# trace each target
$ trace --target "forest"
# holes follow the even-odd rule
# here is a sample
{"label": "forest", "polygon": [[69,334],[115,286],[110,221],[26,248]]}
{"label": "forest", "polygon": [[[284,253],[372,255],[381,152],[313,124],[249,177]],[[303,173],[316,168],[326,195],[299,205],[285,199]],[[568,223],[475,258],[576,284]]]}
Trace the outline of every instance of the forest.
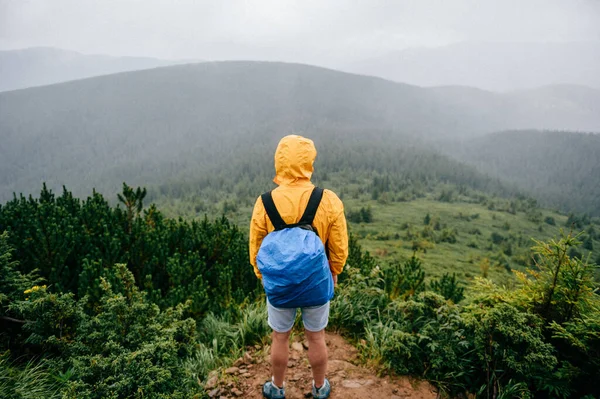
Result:
{"label": "forest", "polygon": [[[182,65],[102,76],[52,85],[0,93],[0,128],[3,140],[0,150],[0,201],[11,200],[13,192],[28,194],[37,192],[44,181],[51,189],[60,190],[64,184],[78,197],[87,196],[94,189],[113,197],[123,181],[138,186],[150,187],[183,183],[206,185],[203,181],[219,174],[213,185],[237,183],[241,180],[224,172],[242,173],[240,168],[252,168],[245,179],[264,188],[263,176],[272,174],[272,144],[288,133],[303,133],[314,140],[319,151],[316,172],[343,170],[335,163],[341,160],[349,177],[364,169],[380,172],[420,173],[444,179],[446,170],[455,176],[474,174],[440,157],[437,147],[463,139],[468,142],[492,132],[533,127],[562,131],[566,138],[571,133],[600,131],[600,91],[583,87],[563,85],[525,92],[500,94],[467,87],[425,88],[305,65],[267,62],[216,62]],[[578,160],[575,152],[552,158],[562,167]],[[578,147],[598,148],[597,139],[581,134]],[[583,169],[584,191],[597,182],[589,169]],[[548,143],[551,151],[561,151],[560,140]],[[496,158],[509,160],[511,155],[502,150]],[[562,205],[565,200],[546,203],[552,206]],[[597,168],[598,156],[588,161]],[[507,179],[519,176],[513,169]],[[363,151],[370,151],[370,159],[366,160]],[[572,208],[564,211],[591,212]],[[224,194],[238,195],[227,188]],[[425,158],[436,163],[417,162]],[[553,179],[547,178],[551,188]]]}
{"label": "forest", "polygon": [[[600,136],[596,134],[570,134],[566,132],[521,130],[515,131],[500,132],[471,140],[458,142],[442,147],[442,151],[474,166],[482,172],[499,178],[512,180],[524,192],[534,197],[546,207],[600,215],[600,185],[596,184],[594,177],[600,174],[599,153],[600,155]],[[518,173],[524,170],[528,173]]]}

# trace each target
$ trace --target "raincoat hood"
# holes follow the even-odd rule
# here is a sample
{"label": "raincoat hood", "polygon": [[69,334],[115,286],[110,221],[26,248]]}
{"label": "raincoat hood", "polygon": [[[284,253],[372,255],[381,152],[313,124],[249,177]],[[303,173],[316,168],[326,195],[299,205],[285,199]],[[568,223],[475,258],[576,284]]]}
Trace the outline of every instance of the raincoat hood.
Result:
{"label": "raincoat hood", "polygon": [[273,181],[279,185],[287,185],[302,182],[309,182],[313,172],[313,166],[317,153],[316,149],[312,140],[298,135],[290,135],[281,139],[276,150],[274,158],[276,175]]}

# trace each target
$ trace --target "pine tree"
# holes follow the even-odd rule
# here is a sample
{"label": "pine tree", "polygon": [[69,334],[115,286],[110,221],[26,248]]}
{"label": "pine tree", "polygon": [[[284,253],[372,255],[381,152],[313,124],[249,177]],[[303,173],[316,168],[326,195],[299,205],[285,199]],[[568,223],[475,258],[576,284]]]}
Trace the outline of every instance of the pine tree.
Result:
{"label": "pine tree", "polygon": [[402,264],[398,262],[391,265],[385,272],[385,281],[386,291],[391,299],[408,297],[413,296],[426,289],[424,282],[425,276],[420,259],[414,254],[409,260]]}
{"label": "pine tree", "polygon": [[464,288],[459,286],[455,272],[451,276],[449,273],[445,273],[440,279],[434,280],[430,283],[430,287],[433,291],[438,293],[446,298],[446,299],[451,300],[455,303],[460,302],[464,297]]}
{"label": "pine tree", "polygon": [[588,235],[584,241],[583,242],[583,248],[589,250],[589,251],[593,251],[594,249],[592,237]]}
{"label": "pine tree", "polygon": [[425,217],[423,222],[425,226],[429,225],[431,221],[431,217],[429,213],[427,213]]}
{"label": "pine tree", "polygon": [[138,187],[135,191],[123,181],[123,190],[121,194],[117,194],[119,201],[125,205],[127,212],[127,221],[128,219],[129,232],[131,232],[133,222],[134,218],[139,216],[143,208],[143,201],[147,194],[146,188],[142,188]]}

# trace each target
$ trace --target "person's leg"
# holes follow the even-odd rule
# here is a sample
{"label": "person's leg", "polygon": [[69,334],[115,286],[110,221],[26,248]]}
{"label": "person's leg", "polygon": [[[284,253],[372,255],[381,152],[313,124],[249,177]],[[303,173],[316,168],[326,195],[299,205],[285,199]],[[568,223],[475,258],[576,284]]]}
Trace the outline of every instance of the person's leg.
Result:
{"label": "person's leg", "polygon": [[284,378],[287,367],[289,355],[288,351],[290,331],[282,333],[273,331],[272,335],[271,356],[271,361],[273,372],[273,382],[278,387],[283,387]]}
{"label": "person's leg", "polygon": [[273,376],[273,383],[279,388],[283,388],[285,372],[287,368],[288,358],[289,336],[295,320],[296,309],[278,308],[271,305],[267,299],[268,324],[272,329],[271,361]]}
{"label": "person's leg", "polygon": [[309,345],[308,356],[312,371],[315,387],[319,388],[324,384],[327,367],[327,358],[328,354],[325,339],[325,328],[328,322],[330,304],[329,302],[324,305],[315,307],[303,308],[302,314],[306,337]]}
{"label": "person's leg", "polygon": [[319,388],[323,386],[327,369],[328,354],[325,339],[325,334],[324,330],[313,332],[305,329],[305,335],[308,341],[308,358],[311,366],[315,387]]}

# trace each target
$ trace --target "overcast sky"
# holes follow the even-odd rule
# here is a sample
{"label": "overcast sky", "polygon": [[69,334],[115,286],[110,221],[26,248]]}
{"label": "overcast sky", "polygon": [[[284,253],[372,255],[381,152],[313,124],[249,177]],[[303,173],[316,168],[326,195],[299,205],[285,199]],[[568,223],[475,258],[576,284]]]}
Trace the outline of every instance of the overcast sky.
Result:
{"label": "overcast sky", "polygon": [[216,0],[212,1],[194,0],[0,0],[0,50],[39,46],[48,46],[99,54],[147,56],[170,59],[274,59],[322,64],[332,64],[374,56],[409,47],[435,46],[464,41],[522,41],[531,42],[600,41],[600,0],[402,0],[394,1],[372,0],[303,0],[295,1],[273,0]]}

